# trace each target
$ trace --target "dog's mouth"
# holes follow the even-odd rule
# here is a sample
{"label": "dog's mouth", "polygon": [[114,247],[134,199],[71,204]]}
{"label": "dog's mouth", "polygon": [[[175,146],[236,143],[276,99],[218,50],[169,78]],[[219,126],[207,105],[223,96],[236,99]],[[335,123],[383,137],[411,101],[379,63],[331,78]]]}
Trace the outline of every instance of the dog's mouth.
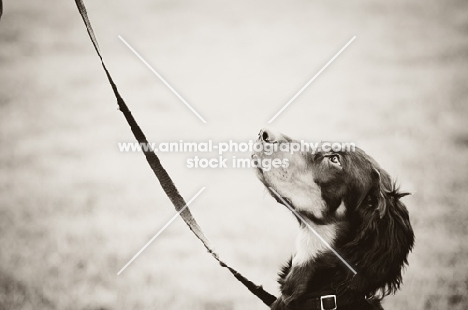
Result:
{"label": "dog's mouth", "polygon": [[285,197],[280,195],[279,194],[276,190],[271,190],[274,188],[264,180],[262,180],[262,182],[265,186],[270,194],[277,202],[278,203],[287,207],[289,208],[287,209],[295,209],[290,198]]}
{"label": "dog's mouth", "polygon": [[[294,209],[291,199],[283,196],[278,196],[277,192],[275,189],[276,193],[271,190],[272,186],[267,182],[265,178],[263,169],[259,166],[257,166],[256,169],[257,175],[259,179],[264,185],[273,198],[280,204],[287,206]],[[254,153],[254,154],[250,155],[253,160],[257,160],[259,159],[258,155]]]}
{"label": "dog's mouth", "polygon": [[[255,167],[255,169],[257,173],[259,179],[266,185],[264,181],[263,170],[261,166],[257,164]],[[258,162],[261,158],[255,153],[251,154],[251,159]]]}
{"label": "dog's mouth", "polygon": [[[279,196],[277,191],[275,189],[275,192],[271,190],[272,186],[272,185],[268,183],[265,177],[264,172],[264,171],[260,165],[257,165],[255,169],[256,170],[258,179],[262,182],[267,189],[271,196],[280,204],[286,206],[290,208],[295,209],[292,203],[291,199],[283,196]],[[252,160],[261,160],[262,156],[256,153],[252,153],[251,156]]]}
{"label": "dog's mouth", "polygon": [[288,207],[294,209],[293,204],[292,206],[292,202],[289,198],[282,196],[281,197],[281,198],[276,195],[277,194],[272,193],[273,197],[275,198],[278,203]]}

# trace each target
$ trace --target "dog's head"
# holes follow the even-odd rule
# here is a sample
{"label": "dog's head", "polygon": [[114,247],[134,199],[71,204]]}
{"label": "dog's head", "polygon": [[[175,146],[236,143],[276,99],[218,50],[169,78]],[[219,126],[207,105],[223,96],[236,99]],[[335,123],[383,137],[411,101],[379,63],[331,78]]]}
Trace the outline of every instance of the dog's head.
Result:
{"label": "dog's head", "polygon": [[[401,281],[401,270],[413,245],[414,238],[406,208],[399,199],[407,194],[398,191],[387,172],[380,167],[377,162],[360,149],[349,144],[338,144],[323,142],[311,146],[307,149],[305,143],[297,141],[279,133],[264,129],[260,132],[258,141],[263,147],[263,151],[255,152],[252,157],[258,161],[257,175],[280,204],[285,202],[304,218],[316,225],[335,225],[339,228],[333,242],[333,247],[355,266],[358,273],[349,284],[353,289],[372,294],[381,289],[386,294],[397,290]],[[262,170],[261,161],[279,159],[283,164],[276,168]],[[276,192],[282,197],[278,199]]]}

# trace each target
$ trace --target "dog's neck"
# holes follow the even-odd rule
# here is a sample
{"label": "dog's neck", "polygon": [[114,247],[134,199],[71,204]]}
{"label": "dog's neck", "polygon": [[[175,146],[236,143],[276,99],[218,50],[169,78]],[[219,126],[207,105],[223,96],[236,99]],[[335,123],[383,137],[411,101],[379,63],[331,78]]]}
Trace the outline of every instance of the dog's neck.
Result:
{"label": "dog's neck", "polygon": [[301,223],[300,231],[296,240],[296,252],[291,263],[293,267],[299,267],[311,262],[321,253],[329,250],[329,246],[333,247],[333,243],[336,238],[338,229],[337,224],[335,223],[324,225],[318,225],[306,219],[307,224]]}
{"label": "dog's neck", "polygon": [[[299,220],[300,226],[300,231],[296,241],[296,253],[292,261],[292,266],[302,266],[307,263],[312,261],[320,254],[330,249],[337,237],[339,226],[337,221],[325,224],[324,223],[314,222],[311,218],[303,217]],[[347,210],[342,202],[339,207],[335,210],[334,217],[337,219],[343,218]],[[322,219],[321,222],[325,222]]]}
{"label": "dog's neck", "polygon": [[296,252],[289,264],[284,267],[279,281],[281,285],[282,298],[282,303],[287,304],[293,301],[297,301],[302,300],[311,294],[315,296],[325,295],[330,293],[330,282],[328,277],[324,278],[317,278],[310,287],[311,280],[319,269],[320,264],[316,265],[317,260],[323,259],[323,255],[330,252],[330,247],[333,247],[338,231],[338,224],[334,223],[323,225],[316,224],[307,218],[305,223],[301,223],[300,231],[296,241]]}
{"label": "dog's neck", "polygon": [[[316,224],[310,219],[306,219],[306,224],[302,223],[296,241],[296,252],[290,261],[281,271],[279,280],[281,292],[281,296],[273,309],[287,309],[296,307],[298,309],[306,309],[307,302],[325,295],[335,294],[340,296],[340,303],[347,304],[353,302],[358,298],[364,299],[364,295],[352,293],[341,289],[340,284],[345,282],[349,276],[348,270],[342,266],[342,262],[338,259],[330,248],[339,252],[343,241],[343,237],[342,228],[346,227],[346,223],[340,222],[335,222],[324,225]],[[342,309],[355,309],[347,307]]]}

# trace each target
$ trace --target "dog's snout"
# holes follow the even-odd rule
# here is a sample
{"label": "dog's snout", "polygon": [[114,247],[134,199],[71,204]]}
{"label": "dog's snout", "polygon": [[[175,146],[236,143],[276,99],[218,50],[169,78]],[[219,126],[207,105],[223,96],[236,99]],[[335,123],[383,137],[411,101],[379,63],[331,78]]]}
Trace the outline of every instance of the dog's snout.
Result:
{"label": "dog's snout", "polygon": [[268,129],[265,128],[260,131],[260,138],[265,142],[270,143],[274,143],[278,141],[279,135],[273,132],[272,130]]}

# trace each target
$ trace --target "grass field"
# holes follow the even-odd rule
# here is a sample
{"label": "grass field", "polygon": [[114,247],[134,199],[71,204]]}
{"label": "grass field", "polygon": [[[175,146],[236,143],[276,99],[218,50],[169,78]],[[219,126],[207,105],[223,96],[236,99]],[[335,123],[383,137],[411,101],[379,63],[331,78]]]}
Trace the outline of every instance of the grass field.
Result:
{"label": "grass field", "polygon": [[[352,141],[372,155],[413,196],[405,197],[417,240],[400,292],[385,299],[385,309],[468,309],[468,247],[467,242],[468,202],[468,2],[459,0],[437,1],[298,1],[134,1],[88,1],[88,9],[107,62],[125,99],[151,141],[254,140],[259,129],[355,34],[357,38],[271,126],[300,140],[329,139]],[[0,28],[0,309],[266,309],[227,272],[216,264],[179,218],[119,276],[115,274],[175,213],[140,153],[120,153],[116,143],[134,141],[119,111],[73,1],[35,1],[17,0],[5,2]],[[225,260],[276,295],[276,271],[292,252],[297,227],[291,215],[267,195],[251,169],[187,169],[184,162],[188,154],[160,154],[160,158],[186,199],[190,199],[201,187],[208,187],[190,208]],[[209,123],[203,125],[116,37],[122,34]]]}

